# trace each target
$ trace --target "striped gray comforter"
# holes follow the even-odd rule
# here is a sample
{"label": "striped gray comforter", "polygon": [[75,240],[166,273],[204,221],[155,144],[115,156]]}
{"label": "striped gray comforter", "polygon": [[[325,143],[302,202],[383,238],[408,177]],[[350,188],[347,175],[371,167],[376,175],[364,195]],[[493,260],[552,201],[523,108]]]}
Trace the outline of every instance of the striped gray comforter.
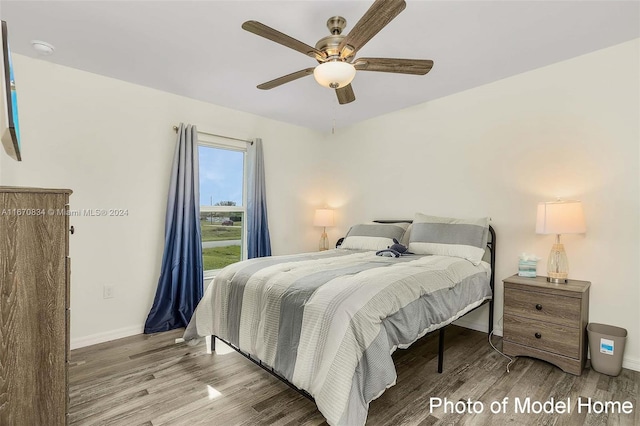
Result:
{"label": "striped gray comforter", "polygon": [[211,335],[221,337],[274,369],[296,386],[307,391],[314,397],[318,408],[331,425],[363,425],[366,420],[369,403],[395,383],[396,374],[391,354],[397,347],[406,347],[428,332],[449,323],[492,296],[489,284],[489,267],[485,262],[475,267],[471,262],[458,258],[442,256],[406,256],[398,258],[380,257],[374,253],[335,249],[319,253],[261,258],[235,263],[223,269],[208,288],[185,332],[185,340]]}

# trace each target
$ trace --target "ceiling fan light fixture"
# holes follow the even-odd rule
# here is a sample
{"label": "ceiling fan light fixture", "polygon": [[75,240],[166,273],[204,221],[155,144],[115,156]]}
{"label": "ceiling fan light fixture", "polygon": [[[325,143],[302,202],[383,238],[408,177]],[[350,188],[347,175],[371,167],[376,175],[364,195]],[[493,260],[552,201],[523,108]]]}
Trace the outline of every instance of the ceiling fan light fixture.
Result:
{"label": "ceiling fan light fixture", "polygon": [[330,62],[325,62],[315,67],[314,72],[314,78],[321,86],[335,89],[344,87],[351,83],[355,76],[356,70],[352,64],[346,62],[334,61],[328,61]]}

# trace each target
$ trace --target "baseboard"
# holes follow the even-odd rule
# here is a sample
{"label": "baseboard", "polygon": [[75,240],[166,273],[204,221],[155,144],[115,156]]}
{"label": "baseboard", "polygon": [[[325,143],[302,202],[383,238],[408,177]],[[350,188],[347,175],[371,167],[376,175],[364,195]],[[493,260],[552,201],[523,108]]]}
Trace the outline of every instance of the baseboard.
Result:
{"label": "baseboard", "polygon": [[[639,371],[640,373],[640,361],[638,358],[630,357],[623,357],[622,366],[623,368],[635,371]],[[588,359],[591,359],[590,354],[588,354]]]}
{"label": "baseboard", "polygon": [[70,342],[70,348],[71,350],[106,342],[143,333],[144,329],[144,325],[140,325],[136,326],[132,326],[91,335],[77,338],[72,338]]}
{"label": "baseboard", "polygon": [[640,360],[639,358],[631,357],[623,357],[623,368],[640,372]]}
{"label": "baseboard", "polygon": [[[486,333],[488,332],[488,325],[486,320],[480,321],[473,321],[463,317],[454,322],[453,324],[466,328]],[[494,325],[494,335],[502,336],[502,329]]]}

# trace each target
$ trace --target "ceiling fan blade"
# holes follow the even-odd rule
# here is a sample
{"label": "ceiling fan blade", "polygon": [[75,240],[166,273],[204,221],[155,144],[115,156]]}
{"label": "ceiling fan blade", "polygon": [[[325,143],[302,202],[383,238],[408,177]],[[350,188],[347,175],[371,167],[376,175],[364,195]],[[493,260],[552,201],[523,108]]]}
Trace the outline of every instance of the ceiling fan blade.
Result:
{"label": "ceiling fan blade", "polygon": [[308,75],[313,74],[314,68],[312,67],[289,74],[275,79],[264,83],[257,86],[258,89],[267,90],[277,87],[281,85],[295,80],[304,77]]}
{"label": "ceiling fan blade", "polygon": [[346,104],[355,101],[355,95],[352,87],[351,84],[346,85],[346,86],[336,89],[337,99],[338,97],[339,104]]}
{"label": "ceiling fan blade", "polygon": [[341,43],[338,49],[341,58],[346,58],[351,56],[362,47],[374,36],[401,12],[402,12],[406,6],[405,0],[376,0],[372,5],[351,30]]}
{"label": "ceiling fan blade", "polygon": [[423,75],[427,73],[432,69],[434,62],[431,60],[407,59],[385,58],[359,58],[354,61],[355,68],[359,71],[371,71],[408,74]]}
{"label": "ceiling fan blade", "polygon": [[250,20],[243,23],[242,26],[243,29],[297,51],[321,61],[326,60],[326,55],[319,50],[285,34],[263,24],[259,22]]}

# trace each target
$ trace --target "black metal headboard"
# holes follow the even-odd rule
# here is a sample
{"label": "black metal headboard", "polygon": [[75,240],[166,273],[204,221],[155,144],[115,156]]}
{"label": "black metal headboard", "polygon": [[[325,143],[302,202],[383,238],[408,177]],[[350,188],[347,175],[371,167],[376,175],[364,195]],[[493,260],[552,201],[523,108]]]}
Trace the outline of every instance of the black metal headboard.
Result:
{"label": "black metal headboard", "polygon": [[492,291],[494,290],[494,281],[495,269],[496,247],[496,236],[494,228],[489,224],[490,239],[487,243],[487,247],[490,252],[490,263],[492,271],[490,283]]}

